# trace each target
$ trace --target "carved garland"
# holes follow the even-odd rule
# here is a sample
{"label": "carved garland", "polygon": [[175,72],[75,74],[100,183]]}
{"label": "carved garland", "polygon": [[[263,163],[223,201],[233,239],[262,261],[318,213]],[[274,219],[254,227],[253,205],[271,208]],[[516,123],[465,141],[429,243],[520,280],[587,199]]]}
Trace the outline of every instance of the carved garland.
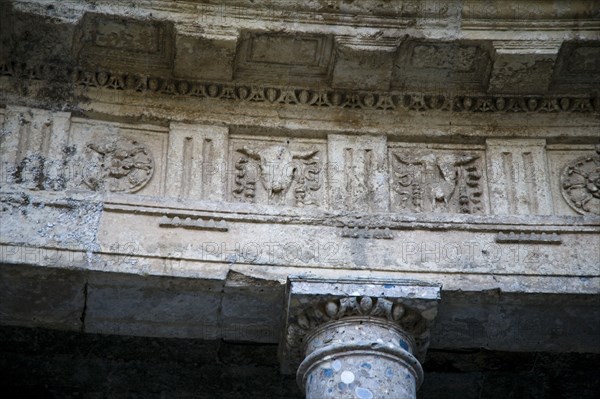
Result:
{"label": "carved garland", "polygon": [[569,96],[545,97],[537,96],[471,95],[455,95],[447,93],[368,92],[362,91],[324,89],[317,90],[279,86],[254,86],[232,83],[205,82],[144,76],[128,73],[121,73],[109,71],[90,71],[79,68],[67,69],[45,64],[39,65],[28,65],[19,61],[0,62],[0,76],[9,76],[21,79],[60,81],[70,81],[79,86],[171,95],[239,101],[299,105],[319,107],[350,108],[380,110],[403,110],[424,112],[432,110],[452,112],[540,112],[571,112],[600,113],[600,98],[596,96],[583,97]]}

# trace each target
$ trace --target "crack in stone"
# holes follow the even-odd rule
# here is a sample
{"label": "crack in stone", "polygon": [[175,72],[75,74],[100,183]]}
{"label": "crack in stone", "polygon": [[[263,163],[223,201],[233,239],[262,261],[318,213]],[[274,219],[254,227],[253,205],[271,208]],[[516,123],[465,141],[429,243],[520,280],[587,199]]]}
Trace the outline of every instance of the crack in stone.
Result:
{"label": "crack in stone", "polygon": [[82,312],[80,317],[81,325],[81,332],[85,332],[85,320],[87,311],[88,295],[88,282],[86,281],[83,288],[84,300]]}

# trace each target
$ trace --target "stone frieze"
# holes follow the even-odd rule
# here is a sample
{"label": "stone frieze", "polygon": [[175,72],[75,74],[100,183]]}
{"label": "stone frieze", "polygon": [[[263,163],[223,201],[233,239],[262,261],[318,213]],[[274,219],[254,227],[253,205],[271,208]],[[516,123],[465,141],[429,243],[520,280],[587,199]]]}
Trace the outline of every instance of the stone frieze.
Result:
{"label": "stone frieze", "polygon": [[[309,137],[266,135],[259,130],[251,132],[225,126],[173,123],[168,127],[110,122],[72,117],[68,114],[11,106],[4,113],[3,129],[5,133],[1,146],[5,183],[26,189],[57,191],[70,189],[135,193],[172,199],[222,203],[243,203],[276,207],[315,208],[328,211],[346,211],[368,214],[393,213],[416,214],[523,215],[598,215],[600,161],[591,144],[547,144],[545,139],[487,139],[485,144],[428,143],[389,141],[386,135],[325,134],[316,130]],[[357,219],[342,232],[343,237],[385,239],[392,238],[387,232],[371,229],[386,228],[386,224],[371,225]]]}

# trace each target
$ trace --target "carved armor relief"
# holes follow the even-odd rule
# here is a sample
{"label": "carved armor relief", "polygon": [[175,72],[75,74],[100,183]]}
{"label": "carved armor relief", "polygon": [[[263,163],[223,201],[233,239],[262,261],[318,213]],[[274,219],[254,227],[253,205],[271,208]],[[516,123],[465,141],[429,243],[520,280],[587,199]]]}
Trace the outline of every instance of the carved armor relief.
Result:
{"label": "carved armor relief", "polygon": [[482,148],[476,147],[469,148],[444,145],[432,145],[390,144],[391,207],[393,211],[417,213],[424,212],[482,214],[487,212],[484,169],[484,155]]}
{"label": "carved armor relief", "polygon": [[325,146],[321,141],[305,139],[263,138],[232,136],[230,140],[230,148],[229,197],[230,201],[304,207],[308,206],[323,207],[325,195],[324,171],[326,152]]}

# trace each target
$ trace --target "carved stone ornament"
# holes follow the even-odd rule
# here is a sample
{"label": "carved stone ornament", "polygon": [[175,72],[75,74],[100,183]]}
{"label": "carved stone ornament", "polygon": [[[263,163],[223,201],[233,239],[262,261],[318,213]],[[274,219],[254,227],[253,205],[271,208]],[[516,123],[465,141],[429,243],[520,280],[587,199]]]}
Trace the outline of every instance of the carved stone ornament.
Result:
{"label": "carved stone ornament", "polygon": [[425,319],[419,311],[404,304],[399,300],[366,296],[358,296],[333,299],[317,303],[295,317],[288,328],[288,345],[293,346],[300,346],[304,336],[309,332],[324,323],[352,316],[362,316],[385,319],[398,324],[403,330],[414,336],[418,352],[425,352],[429,342],[429,320]]}
{"label": "carved stone ornament", "polygon": [[410,152],[394,153],[395,162],[393,168],[394,188],[398,194],[396,206],[401,210],[413,212],[451,212],[477,214],[483,212],[482,198],[483,192],[480,181],[482,176],[481,168],[478,162],[479,156],[474,154],[445,153],[439,154],[412,151]]}
{"label": "carved stone ornament", "polygon": [[97,191],[128,192],[136,192],[145,186],[151,178],[154,170],[154,162],[151,152],[145,145],[131,139],[118,139],[118,140],[106,143],[94,142],[87,144],[84,151],[85,167],[83,180],[87,186]]}
{"label": "carved stone ornament", "polygon": [[579,158],[566,165],[561,176],[561,191],[564,198],[569,205],[577,212],[581,214],[591,214],[600,215],[600,144],[596,148],[597,155],[593,156],[587,156]]}
{"label": "carved stone ornament", "polygon": [[267,193],[267,202],[271,204],[286,204],[289,191],[293,188],[293,204],[297,206],[316,205],[316,199],[310,194],[321,188],[320,174],[321,166],[318,156],[318,150],[303,152],[292,152],[282,145],[274,145],[258,150],[245,146],[236,151],[242,155],[235,163],[236,173],[233,193],[234,197],[242,201],[255,202],[257,179]]}
{"label": "carved stone ornament", "polygon": [[430,329],[437,312],[440,286],[412,281],[380,281],[376,280],[354,281],[337,280],[329,281],[315,279],[290,277],[288,290],[287,323],[280,347],[280,353],[284,372],[292,372],[303,357],[307,336],[318,327],[337,321],[357,318],[379,320],[391,323],[410,335],[416,357],[422,360],[429,345]]}
{"label": "carved stone ornament", "polygon": [[387,91],[373,91],[366,94],[350,89],[307,89],[299,87],[260,85],[251,86],[235,83],[222,83],[191,80],[175,79],[137,74],[133,69],[127,72],[78,68],[71,71],[59,65],[25,63],[20,59],[0,61],[0,75],[21,79],[73,82],[77,85],[86,89],[92,87],[100,89],[139,92],[147,94],[155,93],[170,96],[185,96],[191,99],[204,99],[209,98],[246,103],[266,103],[325,108],[345,108],[387,111],[394,110],[399,111],[436,112],[440,111],[458,113],[513,113],[517,112],[544,113],[600,113],[600,98],[596,96],[550,96],[493,95],[485,94],[471,96],[457,95],[436,91],[435,95],[425,92]]}

